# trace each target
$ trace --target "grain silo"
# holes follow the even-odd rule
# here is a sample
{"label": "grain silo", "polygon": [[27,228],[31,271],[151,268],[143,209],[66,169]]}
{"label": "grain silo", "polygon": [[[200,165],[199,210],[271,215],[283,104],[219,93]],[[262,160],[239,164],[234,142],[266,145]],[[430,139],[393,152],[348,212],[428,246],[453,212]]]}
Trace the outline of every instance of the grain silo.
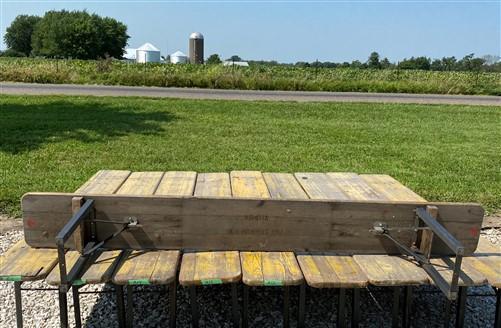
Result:
{"label": "grain silo", "polygon": [[175,64],[184,64],[188,62],[188,58],[184,53],[180,51],[176,51],[176,52],[170,55],[170,63]]}
{"label": "grain silo", "polygon": [[190,35],[189,44],[189,57],[190,63],[195,64],[203,64],[204,60],[204,38],[202,34],[198,32],[195,32]]}
{"label": "grain silo", "polygon": [[160,50],[153,45],[149,43],[146,43],[140,47],[136,49],[136,62],[139,63],[150,63],[148,62],[159,63],[160,61]]}

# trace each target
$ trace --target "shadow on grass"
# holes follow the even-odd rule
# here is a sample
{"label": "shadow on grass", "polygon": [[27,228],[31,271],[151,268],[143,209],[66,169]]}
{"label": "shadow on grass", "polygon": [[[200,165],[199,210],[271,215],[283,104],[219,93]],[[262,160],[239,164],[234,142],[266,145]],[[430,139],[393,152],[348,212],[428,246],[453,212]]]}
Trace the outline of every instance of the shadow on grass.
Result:
{"label": "shadow on grass", "polygon": [[111,138],[121,137],[130,134],[140,134],[147,135],[160,133],[164,131],[162,125],[176,119],[173,114],[166,112],[145,111],[138,108],[137,102],[117,105],[96,101],[75,102],[71,101],[58,100],[36,104],[1,104],[0,109],[0,151],[14,154],[26,151],[35,150],[48,143],[71,141],[90,143],[107,141]]}

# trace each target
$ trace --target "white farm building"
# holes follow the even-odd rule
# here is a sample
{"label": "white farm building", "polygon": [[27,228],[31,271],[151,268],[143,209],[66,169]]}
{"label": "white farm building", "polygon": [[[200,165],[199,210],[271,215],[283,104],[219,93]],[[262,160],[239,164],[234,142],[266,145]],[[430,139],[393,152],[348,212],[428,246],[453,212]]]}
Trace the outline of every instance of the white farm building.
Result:
{"label": "white farm building", "polygon": [[136,49],[136,62],[139,63],[150,63],[148,62],[159,63],[160,61],[160,50],[150,43],[146,43],[140,47]]}

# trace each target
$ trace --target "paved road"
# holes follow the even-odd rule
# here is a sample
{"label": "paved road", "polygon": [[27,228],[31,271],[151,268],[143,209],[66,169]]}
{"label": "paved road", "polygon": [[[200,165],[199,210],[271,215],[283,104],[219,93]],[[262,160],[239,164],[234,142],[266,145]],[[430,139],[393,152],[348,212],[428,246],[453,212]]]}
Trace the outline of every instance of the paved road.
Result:
{"label": "paved road", "polygon": [[47,84],[8,83],[2,82],[0,86],[0,94],[56,95],[82,95],[105,96],[138,96],[193,99],[251,100],[288,101],[311,102],[364,102],[397,103],[442,104],[494,105],[501,106],[501,96],[479,96],[445,95],[406,94],[378,93],[338,92],[273,91],[245,90],[229,90],[181,88],[137,87],[119,86]]}

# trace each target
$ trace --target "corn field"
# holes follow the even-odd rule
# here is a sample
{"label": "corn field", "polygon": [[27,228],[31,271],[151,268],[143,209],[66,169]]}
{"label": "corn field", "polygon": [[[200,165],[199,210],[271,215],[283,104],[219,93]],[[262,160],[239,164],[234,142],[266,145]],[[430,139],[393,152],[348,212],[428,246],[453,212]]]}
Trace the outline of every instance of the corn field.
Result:
{"label": "corn field", "polygon": [[380,70],[345,68],[307,68],[288,66],[269,66],[255,65],[248,67],[225,67],[221,65],[183,65],[161,64],[140,64],[109,60],[92,61],[74,60],[18,58],[0,58],[0,81],[40,83],[98,84],[111,85],[212,88],[221,89],[283,90],[310,91],[341,91],[451,94],[501,95],[501,73],[469,72],[446,72],[392,69]]}

